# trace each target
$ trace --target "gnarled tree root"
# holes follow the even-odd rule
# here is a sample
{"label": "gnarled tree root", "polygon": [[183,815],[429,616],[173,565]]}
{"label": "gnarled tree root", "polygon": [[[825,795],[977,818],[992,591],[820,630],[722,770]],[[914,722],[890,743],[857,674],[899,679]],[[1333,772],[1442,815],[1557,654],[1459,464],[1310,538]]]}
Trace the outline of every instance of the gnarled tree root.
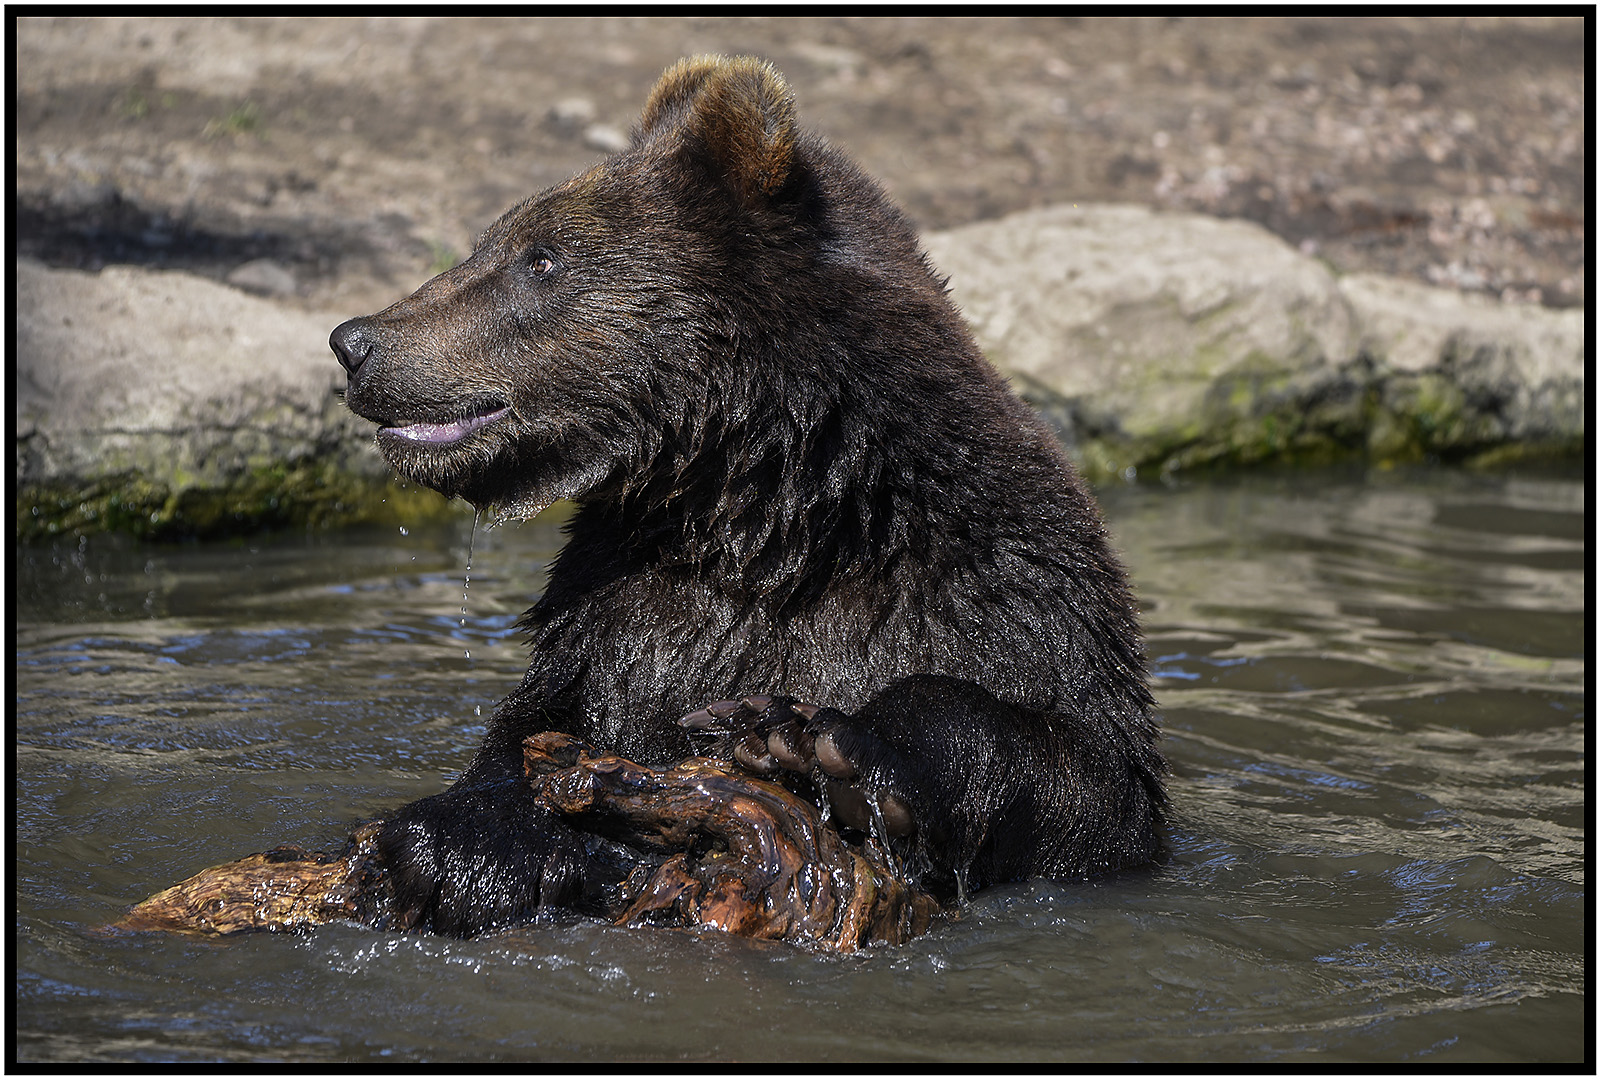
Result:
{"label": "gnarled tree root", "polygon": [[845,952],[873,944],[897,944],[926,930],[939,905],[932,897],[917,891],[890,869],[887,858],[873,842],[855,849],[820,819],[818,808],[778,784],[754,778],[725,763],[695,757],[663,771],[646,768],[620,757],[601,755],[576,738],[548,732],[525,740],[525,764],[543,799],[583,828],[668,857],[657,865],[642,861],[621,885],[616,923],[706,927],[748,937],[812,944]]}
{"label": "gnarled tree root", "polygon": [[[639,852],[639,860],[611,894],[611,913],[616,924],[711,928],[746,937],[781,940],[836,952],[901,942],[926,930],[939,905],[931,896],[913,889],[874,841],[855,848],[823,821],[816,807],[777,784],[755,778],[726,763],[696,757],[662,771],[599,752],[572,736],[550,731],[524,740],[525,769],[538,797],[581,829],[619,841]],[[369,822],[358,828],[346,850],[336,856],[287,846],[207,869],[137,905],[113,928],[196,933],[291,930],[344,919],[376,927],[399,927],[392,891],[374,840],[381,823]]]}

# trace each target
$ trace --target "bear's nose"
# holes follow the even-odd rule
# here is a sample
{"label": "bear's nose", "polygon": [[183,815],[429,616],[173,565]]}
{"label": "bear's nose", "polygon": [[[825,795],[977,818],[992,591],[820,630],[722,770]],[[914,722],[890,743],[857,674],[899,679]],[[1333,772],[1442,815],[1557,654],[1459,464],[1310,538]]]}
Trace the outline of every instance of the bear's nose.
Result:
{"label": "bear's nose", "polygon": [[355,375],[368,358],[375,344],[369,325],[365,319],[355,318],[340,324],[331,333],[329,343],[339,362],[351,376]]}

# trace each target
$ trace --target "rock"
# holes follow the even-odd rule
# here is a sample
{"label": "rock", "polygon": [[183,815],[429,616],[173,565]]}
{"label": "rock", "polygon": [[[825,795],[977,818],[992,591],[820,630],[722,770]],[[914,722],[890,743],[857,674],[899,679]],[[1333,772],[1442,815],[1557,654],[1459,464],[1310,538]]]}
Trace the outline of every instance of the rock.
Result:
{"label": "rock", "polygon": [[367,435],[347,419],[336,394],[344,379],[326,346],[327,328],[340,320],[333,314],[294,312],[189,274],[113,266],[95,274],[49,269],[26,259],[17,261],[15,282],[18,308],[16,414],[18,425],[34,433],[29,451],[18,455],[17,476],[23,482],[62,476],[88,477],[131,469],[144,473],[168,473],[182,469],[214,481],[247,466],[266,466],[333,449],[345,452],[347,440]]}
{"label": "rock", "polygon": [[1501,303],[1484,296],[1425,286],[1405,279],[1365,273],[1346,276],[1338,282],[1353,311],[1359,329],[1358,352],[1374,366],[1374,386],[1385,414],[1369,433],[1370,450],[1383,455],[1412,428],[1426,428],[1429,440],[1444,449],[1455,443],[1488,446],[1507,444],[1556,445],[1582,443],[1585,429],[1584,365],[1586,349],[1584,313],[1578,309],[1553,310],[1531,305]]}
{"label": "rock", "polygon": [[[1586,439],[1584,313],[1513,304],[1368,273],[1336,278],[1319,262],[1250,223],[1124,206],[1047,207],[924,237],[925,245],[992,360],[1062,432],[1077,463],[1094,479],[1165,472],[1203,465],[1352,458],[1386,462],[1429,457],[1484,462],[1530,454],[1577,456]],[[327,350],[327,334],[347,313],[306,311],[180,272],[113,266],[98,274],[52,269],[24,259],[16,263],[16,440],[18,535],[117,528],[148,535],[253,528],[296,521],[390,520],[449,512],[436,496],[389,486],[369,428],[339,403],[344,377]],[[229,279],[275,296],[293,290],[276,265],[264,260],[239,267]]]}
{"label": "rock", "polygon": [[245,291],[265,296],[294,296],[297,290],[297,282],[292,270],[275,260],[262,258],[247,261],[225,275],[227,283]]}
{"label": "rock", "polygon": [[47,268],[29,260],[17,261],[14,282],[17,303],[15,409],[18,534],[120,527],[144,534],[205,531],[304,520],[337,520],[364,493],[387,485],[387,472],[373,445],[370,426],[347,412],[337,395],[345,381],[325,342],[339,314],[297,311],[186,273],[114,266],[96,274]]}
{"label": "rock", "polygon": [[107,181],[89,181],[76,178],[50,194],[50,203],[60,210],[70,213],[85,213],[114,206],[122,199],[118,187]]}
{"label": "rock", "polygon": [[[1519,308],[1368,274],[1340,281],[1323,266],[1254,224],[1129,206],[1056,206],[926,236],[925,245],[990,358],[1061,429],[1074,457],[1092,477],[1211,464],[1284,460],[1317,461],[1365,453],[1383,461],[1434,454],[1467,458],[1518,442],[1540,451],[1569,452],[1583,442],[1581,314]],[[1557,407],[1546,423],[1535,420],[1535,401]]]}
{"label": "rock", "polygon": [[1351,314],[1329,272],[1254,225],[1127,206],[1057,206],[929,236],[924,240],[935,265],[950,271],[952,292],[986,352],[1027,397],[1051,412],[1077,447],[1150,447],[1142,457],[1201,438],[1252,407],[1256,395],[1227,391],[1237,380],[1313,389],[1334,362],[1350,355]]}
{"label": "rock", "polygon": [[628,134],[617,126],[601,123],[587,125],[583,132],[583,141],[586,146],[607,154],[616,154],[628,148],[630,141]]}
{"label": "rock", "polygon": [[595,103],[587,97],[567,97],[554,103],[548,113],[549,120],[562,131],[575,132],[594,121],[597,111]]}
{"label": "rock", "polygon": [[568,97],[555,102],[548,111],[547,118],[552,126],[565,134],[578,136],[585,146],[609,154],[619,153],[631,144],[627,132],[614,125],[596,121],[598,110],[594,102],[586,97]]}
{"label": "rock", "polygon": [[833,76],[854,75],[866,67],[863,55],[857,50],[818,42],[802,41],[790,44],[790,51],[802,59]]}

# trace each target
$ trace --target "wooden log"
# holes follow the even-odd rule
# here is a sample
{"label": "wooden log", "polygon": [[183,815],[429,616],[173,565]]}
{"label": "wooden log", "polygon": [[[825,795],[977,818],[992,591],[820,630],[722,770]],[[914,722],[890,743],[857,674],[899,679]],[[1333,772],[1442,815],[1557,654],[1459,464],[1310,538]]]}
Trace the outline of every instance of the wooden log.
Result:
{"label": "wooden log", "polygon": [[207,869],[135,906],[112,927],[121,930],[227,934],[247,930],[286,931],[344,919],[380,926],[394,904],[373,843],[380,822],[370,822],[357,829],[344,853],[333,855],[286,846]]}
{"label": "wooden log", "polygon": [[[613,892],[611,914],[618,925],[657,925],[715,929],[746,937],[786,941],[836,952],[901,942],[925,930],[939,907],[933,898],[912,888],[873,840],[859,847],[847,844],[811,804],[776,783],[755,778],[727,763],[697,758],[660,771],[598,751],[572,736],[551,732],[529,737],[524,744],[525,770],[540,799],[586,831],[621,841],[639,853],[639,860]],[[357,829],[345,851],[335,855],[286,846],[207,869],[137,904],[113,929],[224,935],[249,930],[279,932],[347,919],[378,928],[405,929],[374,841],[382,822],[369,822]]]}

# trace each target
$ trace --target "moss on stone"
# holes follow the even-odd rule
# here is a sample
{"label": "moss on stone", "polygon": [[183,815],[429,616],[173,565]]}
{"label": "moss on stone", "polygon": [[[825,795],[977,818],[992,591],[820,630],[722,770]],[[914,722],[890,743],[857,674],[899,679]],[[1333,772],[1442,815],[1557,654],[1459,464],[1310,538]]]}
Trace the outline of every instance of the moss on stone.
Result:
{"label": "moss on stone", "polygon": [[1591,459],[1584,438],[1549,442],[1529,442],[1507,443],[1470,455],[1462,460],[1461,464],[1474,469],[1493,469],[1516,465],[1544,465]]}
{"label": "moss on stone", "polygon": [[[1066,437],[1070,457],[1092,483],[1168,474],[1266,465],[1321,466],[1360,460],[1381,467],[1433,460],[1490,468],[1510,463],[1568,461],[1586,453],[1585,436],[1512,441],[1502,403],[1492,394],[1468,392],[1444,373],[1428,372],[1374,378],[1371,368],[1356,366],[1335,374],[1310,377],[1263,360],[1239,366],[1209,387],[1199,407],[1166,425],[1132,433],[1115,415],[1087,415],[1079,402],[1055,396],[1041,386],[1025,384],[1024,393]],[[452,518],[468,511],[425,489],[354,472],[329,462],[259,465],[224,483],[173,462],[169,477],[160,481],[129,465],[117,474],[79,483],[26,484],[17,493],[17,539],[114,530],[149,539],[222,536],[289,527],[323,528],[362,523],[395,524]]]}
{"label": "moss on stone", "polygon": [[278,528],[324,528],[360,523],[393,524],[452,518],[462,513],[461,504],[453,504],[431,491],[395,481],[350,474],[322,464],[279,464],[253,469],[226,486],[176,485],[132,473],[95,479],[78,484],[23,485],[16,496],[16,537],[21,540],[104,531],[122,532],[144,539],[212,538]]}
{"label": "moss on stone", "polygon": [[1330,381],[1315,387],[1299,386],[1290,374],[1265,369],[1236,373],[1214,385],[1208,393],[1201,420],[1143,436],[1102,429],[1070,446],[1070,454],[1083,475],[1095,484],[1126,478],[1131,467],[1139,477],[1265,465],[1307,467],[1362,461],[1380,467],[1435,460],[1477,468],[1494,468],[1508,463],[1569,461],[1585,453],[1585,438],[1511,441],[1502,416],[1474,401],[1453,381],[1436,373],[1390,378],[1379,383],[1357,379]]}

